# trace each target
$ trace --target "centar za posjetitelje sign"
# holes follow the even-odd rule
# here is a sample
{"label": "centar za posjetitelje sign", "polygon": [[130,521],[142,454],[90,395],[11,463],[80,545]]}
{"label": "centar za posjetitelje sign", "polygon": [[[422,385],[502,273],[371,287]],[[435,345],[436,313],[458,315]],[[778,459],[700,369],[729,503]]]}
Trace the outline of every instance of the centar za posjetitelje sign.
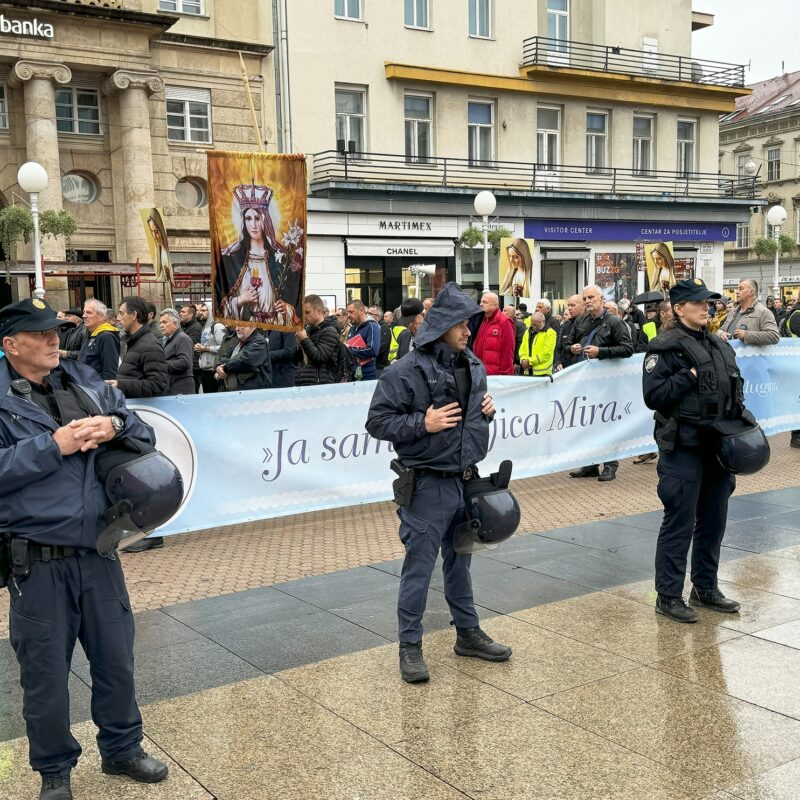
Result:
{"label": "centar za posjetitelje sign", "polygon": [[54,37],[54,28],[52,24],[40,22],[38,19],[28,20],[9,19],[4,15],[0,13],[0,33],[51,39]]}

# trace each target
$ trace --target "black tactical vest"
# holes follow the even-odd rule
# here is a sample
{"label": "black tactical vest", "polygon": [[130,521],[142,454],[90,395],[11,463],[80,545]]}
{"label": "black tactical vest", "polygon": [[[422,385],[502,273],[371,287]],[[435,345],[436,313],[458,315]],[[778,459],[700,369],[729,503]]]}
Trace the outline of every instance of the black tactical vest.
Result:
{"label": "black tactical vest", "polygon": [[712,347],[710,352],[695,338],[677,328],[659,335],[649,346],[652,352],[664,352],[669,351],[682,353],[697,371],[697,388],[687,393],[670,415],[677,420],[701,426],[707,426],[724,419],[736,419],[740,417],[744,407],[743,383],[733,349],[713,336],[706,338]]}

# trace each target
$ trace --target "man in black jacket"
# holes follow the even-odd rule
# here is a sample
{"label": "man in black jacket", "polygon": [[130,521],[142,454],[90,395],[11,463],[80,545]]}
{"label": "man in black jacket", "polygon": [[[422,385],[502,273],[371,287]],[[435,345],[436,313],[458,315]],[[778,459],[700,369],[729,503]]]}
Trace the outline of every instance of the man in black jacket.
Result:
{"label": "man in black jacket", "polygon": [[577,321],[585,312],[585,308],[582,295],[572,295],[566,302],[565,317],[559,330],[554,358],[554,365],[555,371],[559,371],[575,364],[579,360],[579,356],[572,353],[570,349],[573,342],[572,335]]}
{"label": "man in black jacket", "polygon": [[296,340],[300,344],[295,357],[297,365],[295,380],[297,386],[330,384],[337,381],[337,369],[339,354],[341,329],[334,317],[326,317],[324,303],[318,295],[309,295],[305,298],[303,311],[305,327],[296,333]]}
{"label": "man in black jacket", "polygon": [[75,308],[71,308],[64,312],[65,317],[65,321],[74,323],[75,327],[67,330],[62,347],[59,351],[60,358],[69,358],[73,360],[77,360],[80,350],[84,343],[88,338],[88,331],[86,327],[83,323],[82,310]]}
{"label": "man in black jacket", "polygon": [[239,342],[234,348],[230,357],[222,359],[222,363],[217,368],[215,374],[218,380],[223,381],[228,391],[254,390],[270,388],[272,384],[272,374],[268,341],[259,330],[251,326],[238,325],[235,330]]}
{"label": "man in black jacket", "polygon": [[106,321],[108,309],[105,304],[95,299],[89,299],[84,305],[83,319],[89,335],[81,348],[77,360],[93,368],[103,380],[115,379],[119,365],[120,343],[119,331],[112,325]]}
{"label": "man in black jacket", "polygon": [[273,330],[268,330],[266,334],[270,355],[272,375],[272,388],[286,388],[295,386],[295,367],[294,360],[297,347],[296,334],[292,332]]}
{"label": "man in black jacket", "polygon": [[181,329],[188,335],[191,340],[193,349],[192,358],[193,377],[195,384],[195,393],[199,392],[201,384],[201,379],[199,363],[200,353],[193,350],[195,345],[201,342],[203,326],[197,318],[197,308],[195,304],[183,304],[180,308],[179,312]]}
{"label": "man in black jacket", "polygon": [[[633,355],[634,347],[627,325],[618,317],[608,312],[604,307],[604,300],[602,291],[597,285],[585,287],[582,294],[586,313],[577,320],[568,340],[564,341],[562,347],[568,350],[575,358],[598,359],[628,358]],[[619,461],[604,462],[604,468],[601,474],[598,465],[587,466],[569,473],[572,478],[596,477],[600,482],[614,481],[618,467]]]}
{"label": "man in black jacket", "polygon": [[147,325],[148,305],[142,298],[133,296],[123,299],[118,310],[118,317],[127,335],[127,347],[115,380],[106,381],[112,386],[119,389],[128,398],[158,397],[166,392],[168,381],[166,358],[162,347],[155,338]]}

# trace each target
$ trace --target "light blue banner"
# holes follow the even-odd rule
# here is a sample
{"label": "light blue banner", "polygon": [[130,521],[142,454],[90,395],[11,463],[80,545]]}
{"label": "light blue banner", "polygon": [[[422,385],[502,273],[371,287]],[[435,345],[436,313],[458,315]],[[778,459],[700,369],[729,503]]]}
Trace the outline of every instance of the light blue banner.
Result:
{"label": "light blue banner", "polygon": [[[168,535],[391,498],[391,445],[371,439],[363,428],[375,383],[366,383],[139,400],[128,402],[156,431],[159,447],[180,466],[188,492],[181,510],[159,533]],[[491,378],[489,383],[498,411],[491,428],[489,456],[483,466],[487,473],[505,459],[514,461],[514,478],[524,478],[654,451],[652,412],[643,405],[641,387],[642,355],[625,360],[584,362],[555,375],[554,380],[519,377]],[[769,434],[800,428],[800,340],[783,340],[777,345],[763,348],[735,345],[745,384],[746,403]]]}

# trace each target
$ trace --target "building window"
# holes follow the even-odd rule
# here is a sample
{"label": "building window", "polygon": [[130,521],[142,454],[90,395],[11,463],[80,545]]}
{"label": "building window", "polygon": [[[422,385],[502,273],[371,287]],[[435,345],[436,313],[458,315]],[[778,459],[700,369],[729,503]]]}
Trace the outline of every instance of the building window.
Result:
{"label": "building window", "polygon": [[567,48],[565,43],[569,40],[570,30],[570,23],[569,18],[570,8],[569,6],[570,0],[547,0],[547,38],[558,41],[550,44],[556,49],[566,51]]}
{"label": "building window", "polygon": [[776,226],[771,225],[765,218],[765,224],[764,233],[766,239],[775,240]]}
{"label": "building window", "polygon": [[738,178],[746,178],[750,177],[747,172],[747,165],[750,159],[749,153],[738,154],[736,161],[737,173]]}
{"label": "building window", "polygon": [[654,118],[650,116],[633,116],[633,173],[638,176],[647,176],[651,174],[653,167],[653,134]]}
{"label": "building window", "polygon": [[537,168],[549,170],[554,170],[560,162],[560,131],[561,111],[557,108],[538,107],[537,112]]}
{"label": "building window", "polygon": [[432,97],[423,95],[406,94],[404,100],[405,134],[405,153],[408,161],[422,163],[428,162],[432,153]]}
{"label": "building window", "polygon": [[679,120],[677,126],[677,172],[683,177],[687,177],[696,172],[696,132],[697,122],[693,120]]}
{"label": "building window", "polygon": [[209,90],[172,87],[167,87],[166,94],[167,126],[169,141],[176,142],[199,143],[211,143],[211,95]]}
{"label": "building window", "polygon": [[781,151],[780,147],[772,147],[767,149],[767,181],[776,181],[781,179],[781,164],[780,160],[781,156]]}
{"label": "building window", "polygon": [[58,89],[55,94],[57,129],[59,133],[64,133],[98,135],[101,133],[100,118],[99,95],[98,90],[72,87]]}
{"label": "building window", "polygon": [[429,29],[429,0],[405,0],[405,10],[404,14],[405,26],[414,28]]}
{"label": "building window", "polygon": [[201,178],[193,178],[182,178],[176,183],[175,190],[176,199],[183,208],[188,209],[205,208],[208,204],[208,200],[206,182]]}
{"label": "building window", "polygon": [[9,127],[6,96],[5,91],[5,87],[0,85],[0,129],[6,129]]}
{"label": "building window", "polygon": [[159,0],[159,10],[185,14],[200,15],[203,13],[202,0]]}
{"label": "building window", "polygon": [[99,187],[94,177],[85,173],[75,172],[66,173],[61,179],[62,195],[66,201],[76,204],[89,204],[95,201],[99,194]]}
{"label": "building window", "polygon": [[335,0],[335,16],[344,19],[361,20],[361,0]]}
{"label": "building window", "polygon": [[491,0],[469,0],[469,35],[475,37],[490,38],[491,34]]}
{"label": "building window", "polygon": [[470,166],[491,166],[494,156],[494,104],[489,102],[468,101],[468,154]]}
{"label": "building window", "polygon": [[736,233],[736,248],[749,248],[749,223],[738,223]]}
{"label": "building window", "polygon": [[608,114],[604,112],[587,112],[586,155],[587,172],[603,172],[607,167],[608,135]]}
{"label": "building window", "polygon": [[366,146],[366,94],[364,90],[341,89],[337,88],[335,92],[337,150],[355,155],[365,152]]}

